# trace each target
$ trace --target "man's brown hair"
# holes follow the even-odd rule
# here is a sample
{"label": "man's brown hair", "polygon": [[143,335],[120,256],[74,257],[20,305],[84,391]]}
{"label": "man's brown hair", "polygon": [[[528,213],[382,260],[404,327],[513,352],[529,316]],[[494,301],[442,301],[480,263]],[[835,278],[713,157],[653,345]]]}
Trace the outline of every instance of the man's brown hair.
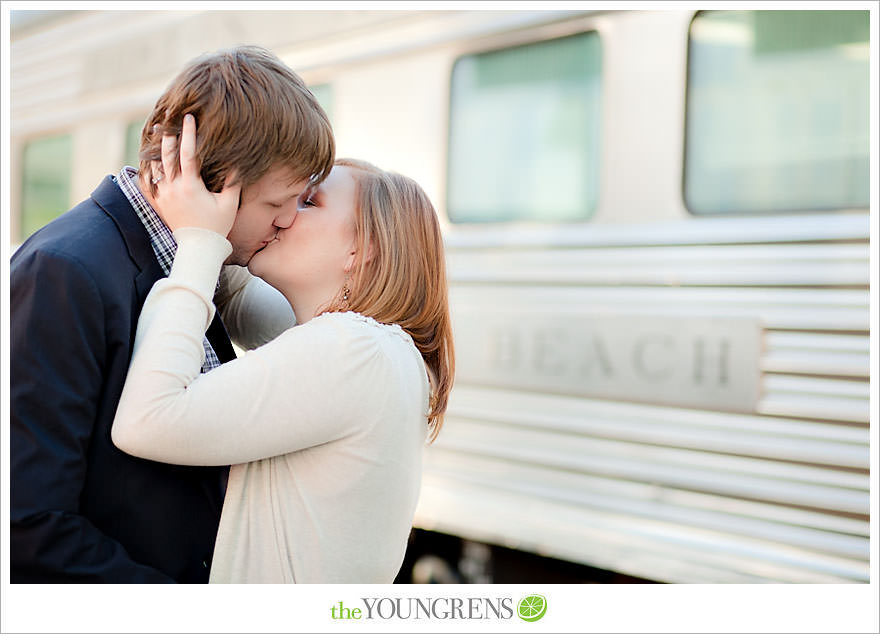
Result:
{"label": "man's brown hair", "polygon": [[140,170],[155,197],[156,185],[150,183],[151,161],[161,161],[161,141],[163,134],[180,135],[184,114],[194,114],[198,127],[196,154],[201,168],[201,177],[209,191],[220,192],[230,172],[237,174],[234,182],[246,187],[256,182],[271,169],[280,164],[292,170],[294,182],[311,179],[318,183],[329,174],[334,160],[335,146],[329,119],[302,79],[268,50],[254,46],[241,46],[201,56],[190,63],[172,82],[157,102],[141,133]]}

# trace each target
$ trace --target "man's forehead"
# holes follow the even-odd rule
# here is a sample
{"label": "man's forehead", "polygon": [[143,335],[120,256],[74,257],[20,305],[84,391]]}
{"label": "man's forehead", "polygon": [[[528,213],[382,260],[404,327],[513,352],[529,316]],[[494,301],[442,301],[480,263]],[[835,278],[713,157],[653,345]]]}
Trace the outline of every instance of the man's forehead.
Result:
{"label": "man's forehead", "polygon": [[290,168],[282,167],[278,167],[271,170],[248,188],[252,190],[252,195],[269,195],[281,193],[299,193],[305,189],[309,184],[310,180],[298,178]]}

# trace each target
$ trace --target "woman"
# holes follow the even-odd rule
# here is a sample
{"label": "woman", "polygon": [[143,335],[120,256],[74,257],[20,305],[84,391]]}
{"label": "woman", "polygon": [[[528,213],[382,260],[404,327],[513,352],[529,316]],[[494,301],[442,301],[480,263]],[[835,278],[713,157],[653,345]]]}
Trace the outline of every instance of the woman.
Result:
{"label": "woman", "polygon": [[213,316],[213,296],[221,265],[231,249],[226,239],[238,202],[238,188],[229,184],[217,195],[204,189],[195,159],[195,121],[187,114],[181,136],[178,169],[174,137],[162,137],[162,171],[157,200],[179,246],[170,277],[157,282],[146,301],[138,325],[133,357],[112,430],[113,442],[124,451],[143,458],[176,464],[231,465],[210,578],[210,582],[391,583],[402,562],[420,487],[421,453],[427,433],[435,437],[441,426],[452,381],[454,364],[442,242],[436,215],[424,192],[411,180],[356,161],[338,161],[323,184],[303,193],[297,219],[249,261],[248,269],[278,289],[291,305],[299,323],[271,342],[201,376],[202,336]]}

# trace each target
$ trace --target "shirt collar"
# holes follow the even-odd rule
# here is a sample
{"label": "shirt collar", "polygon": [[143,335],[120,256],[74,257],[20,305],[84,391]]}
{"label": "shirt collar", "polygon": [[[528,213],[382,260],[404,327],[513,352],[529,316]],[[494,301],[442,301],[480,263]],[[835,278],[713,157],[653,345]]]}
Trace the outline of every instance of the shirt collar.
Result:
{"label": "shirt collar", "polygon": [[[138,178],[138,172],[134,167],[124,166],[116,177],[116,182],[136,212],[139,218],[148,232],[152,248],[160,265],[166,276],[170,273],[177,249],[177,244],[171,231],[143,195],[137,184]],[[203,338],[203,346],[205,350],[205,359],[200,371],[207,372],[221,364],[212,345],[205,334]],[[219,279],[216,287],[219,289]]]}
{"label": "shirt collar", "polygon": [[136,212],[148,233],[153,251],[165,275],[169,275],[177,249],[177,244],[171,231],[145,197],[138,187],[138,170],[130,166],[125,166],[120,171],[116,179],[118,185]]}

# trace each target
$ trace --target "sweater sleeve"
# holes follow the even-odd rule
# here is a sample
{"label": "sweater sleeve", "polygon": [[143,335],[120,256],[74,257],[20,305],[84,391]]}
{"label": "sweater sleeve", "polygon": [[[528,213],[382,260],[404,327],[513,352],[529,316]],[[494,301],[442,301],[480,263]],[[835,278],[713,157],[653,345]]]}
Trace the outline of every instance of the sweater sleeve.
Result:
{"label": "sweater sleeve", "polygon": [[220,276],[220,287],[213,300],[233,341],[242,349],[251,350],[265,344],[295,325],[295,317],[291,306],[281,293],[261,279],[250,274],[246,268],[234,265],[229,265],[222,268]]}
{"label": "sweater sleeve", "polygon": [[220,234],[193,228],[174,231],[179,247],[170,276],[156,283],[146,301],[138,324],[133,356],[112,429],[113,441],[120,449],[138,457],[175,464],[220,465],[254,461],[329,442],[357,432],[360,411],[381,406],[376,399],[381,390],[366,389],[388,373],[387,363],[374,338],[328,314],[292,329],[266,345],[205,374],[200,374],[202,336],[213,315],[212,295],[222,261],[229,253],[229,244]]}

